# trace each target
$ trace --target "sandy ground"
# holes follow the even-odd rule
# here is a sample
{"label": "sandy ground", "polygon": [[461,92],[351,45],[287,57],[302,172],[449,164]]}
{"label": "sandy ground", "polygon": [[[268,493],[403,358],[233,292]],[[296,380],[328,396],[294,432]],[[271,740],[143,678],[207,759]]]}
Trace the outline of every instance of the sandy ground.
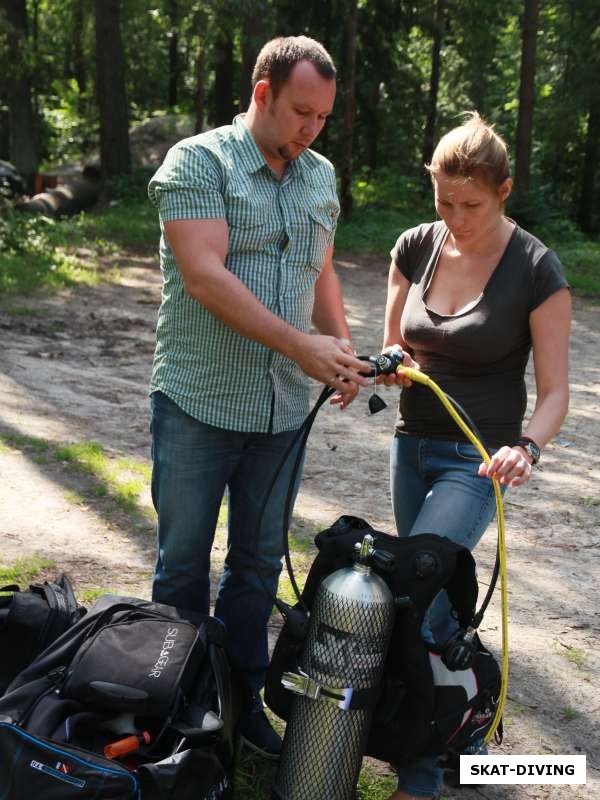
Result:
{"label": "sandy ground", "polygon": [[[587,786],[488,786],[445,791],[444,797],[537,799],[592,798],[600,797],[600,607],[597,589],[600,576],[600,425],[600,307],[576,299],[572,349],[572,400],[570,413],[557,440],[545,451],[542,465],[529,485],[506,495],[510,629],[510,682],[504,742],[498,752],[517,754],[587,754]],[[149,460],[147,387],[153,348],[153,333],[160,290],[160,276],[153,252],[105,264],[119,267],[121,282],[61,293],[52,297],[5,300],[0,307],[0,435],[38,437],[57,444],[94,440],[102,444],[109,456]],[[32,556],[55,562],[48,575],[64,570],[72,577],[77,590],[104,588],[149,597],[154,545],[151,516],[117,511],[104,500],[79,498],[73,493],[87,484],[66,464],[35,455],[33,448],[12,438],[12,445],[0,448],[0,564]],[[370,417],[364,393],[345,413],[327,406],[320,412],[311,438],[297,512],[308,529],[326,527],[344,512],[361,516],[383,530],[393,530],[387,484],[387,452],[394,420],[395,390],[382,390],[389,409]],[[337,261],[357,349],[364,354],[379,351],[387,268],[383,262],[345,256]],[[482,625],[483,640],[498,653],[500,646],[500,602],[498,593]],[[495,533],[491,529],[476,552],[483,591],[491,573],[495,549]],[[217,575],[224,548],[220,540],[213,568]],[[150,504],[147,491],[139,502]]]}

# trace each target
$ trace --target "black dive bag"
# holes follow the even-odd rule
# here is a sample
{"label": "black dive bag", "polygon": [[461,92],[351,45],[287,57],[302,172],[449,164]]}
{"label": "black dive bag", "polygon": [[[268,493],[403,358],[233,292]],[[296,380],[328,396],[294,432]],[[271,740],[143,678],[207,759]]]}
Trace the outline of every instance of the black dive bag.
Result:
{"label": "black dive bag", "polygon": [[[321,580],[332,572],[353,564],[356,544],[368,533],[374,537],[374,548],[393,554],[393,564],[374,564],[373,569],[388,585],[395,599],[397,611],[379,694],[377,699],[365,754],[398,766],[406,765],[425,754],[452,757],[481,742],[493,721],[500,693],[501,677],[497,662],[476,635],[473,641],[474,660],[468,669],[449,669],[445,651],[432,649],[422,639],[421,626],[425,613],[438,592],[445,588],[460,627],[466,631],[474,617],[478,591],[474,558],[469,550],[437,535],[425,534],[402,538],[374,530],[361,518],[343,516],[330,528],[318,534],[315,541],[319,551],[310,569],[302,595],[304,605],[311,610]],[[265,698],[269,707],[281,718],[288,720],[294,695],[281,685],[283,672],[298,672],[304,641],[297,625],[287,619],[278,638],[267,676]]]}
{"label": "black dive bag", "polygon": [[[0,702],[0,797],[4,800],[30,800],[33,796],[48,800],[109,800],[214,800],[231,797],[237,721],[250,707],[250,692],[225,652],[225,627],[215,618],[133,598],[108,596],[100,598],[85,616],[16,677]],[[132,749],[118,753],[120,747],[134,737]]]}
{"label": "black dive bag", "polygon": [[2,656],[0,663],[0,695],[3,694],[12,679],[66,630],[78,621],[85,613],[85,609],[77,603],[71,584],[65,574],[60,574],[55,581],[30,585],[26,591],[20,591],[19,585],[11,585],[0,588],[0,649]]}

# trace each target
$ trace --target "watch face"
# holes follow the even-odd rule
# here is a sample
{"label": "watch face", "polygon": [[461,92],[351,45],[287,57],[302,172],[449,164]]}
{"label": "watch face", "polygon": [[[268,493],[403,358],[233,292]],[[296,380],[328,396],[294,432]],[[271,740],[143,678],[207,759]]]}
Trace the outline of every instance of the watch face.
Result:
{"label": "watch face", "polygon": [[525,448],[531,456],[533,461],[533,464],[537,464],[540,458],[541,452],[539,447],[535,444],[531,442],[528,442]]}

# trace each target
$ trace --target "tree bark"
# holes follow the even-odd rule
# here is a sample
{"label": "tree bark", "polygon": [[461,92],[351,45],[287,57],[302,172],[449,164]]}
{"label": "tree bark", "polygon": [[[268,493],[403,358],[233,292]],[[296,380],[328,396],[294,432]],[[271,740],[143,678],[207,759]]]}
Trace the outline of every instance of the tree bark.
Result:
{"label": "tree bark", "polygon": [[131,162],[128,127],[128,109],[125,85],[125,63],[120,30],[120,0],[95,0],[96,40],[96,91],[100,120],[100,150],[101,168],[103,177],[131,173]]}
{"label": "tree bark", "polygon": [[221,30],[217,34],[215,45],[215,71],[214,94],[214,122],[216,126],[230,124],[235,113],[233,99],[233,38],[229,32]]}
{"label": "tree bark", "polygon": [[170,20],[169,43],[169,58],[168,107],[172,108],[177,104],[178,100],[179,68],[178,40],[178,31],[179,13],[178,0],[169,0],[168,11]]}
{"label": "tree bark", "polygon": [[239,112],[247,111],[252,94],[252,73],[262,39],[262,23],[265,14],[265,10],[261,3],[252,3],[248,8],[243,19],[241,37],[241,75]]}
{"label": "tree bark", "polygon": [[195,110],[195,124],[194,129],[196,133],[202,132],[204,127],[206,112],[206,58],[205,54],[208,37],[208,20],[206,11],[203,4],[199,4],[194,19],[194,25],[195,29],[198,33],[198,49],[195,64],[195,98],[194,102]]}
{"label": "tree bark", "polygon": [[380,87],[381,82],[379,76],[373,76],[370,81],[367,91],[367,97],[365,103],[364,109],[367,120],[367,163],[370,169],[374,171],[378,165],[379,121]]}
{"label": "tree bark", "polygon": [[351,184],[353,169],[353,156],[354,126],[356,103],[355,93],[356,87],[356,48],[358,5],[357,0],[349,0],[346,10],[344,29],[344,44],[343,99],[343,122],[340,202],[342,216],[347,219],[351,216],[353,205],[353,198],[351,188]]}
{"label": "tree bark", "polygon": [[27,189],[32,190],[38,163],[38,150],[35,138],[35,121],[32,104],[31,82],[24,56],[27,52],[27,30],[28,24],[26,0],[0,0],[0,19],[4,16],[8,42],[6,57],[7,70],[3,82],[9,111],[8,132],[10,161],[23,178]]}
{"label": "tree bark", "polygon": [[83,44],[84,16],[84,0],[75,0],[73,11],[73,75],[77,84],[80,95],[85,92],[87,84],[87,70]]}
{"label": "tree bark", "polygon": [[423,164],[430,162],[434,147],[434,141],[437,113],[437,104],[439,88],[441,59],[440,58],[445,26],[445,14],[446,0],[434,0],[433,11],[431,66],[430,79],[428,97],[428,108],[423,137],[421,160]]}
{"label": "tree bark", "polygon": [[515,186],[516,194],[522,196],[527,195],[530,185],[530,164],[532,144],[533,119],[535,84],[537,35],[539,15],[539,0],[524,0],[521,65],[518,120],[517,124],[515,154]]}
{"label": "tree bark", "polygon": [[595,216],[595,205],[597,198],[596,182],[600,159],[600,90],[597,82],[593,88],[590,103],[582,175],[581,190],[578,213],[578,220],[581,227],[585,232],[596,232],[600,227]]}
{"label": "tree bark", "polygon": [[195,106],[196,113],[194,129],[196,133],[202,133],[204,126],[205,118],[205,57],[203,45],[201,41],[196,61],[195,71],[196,75]]}

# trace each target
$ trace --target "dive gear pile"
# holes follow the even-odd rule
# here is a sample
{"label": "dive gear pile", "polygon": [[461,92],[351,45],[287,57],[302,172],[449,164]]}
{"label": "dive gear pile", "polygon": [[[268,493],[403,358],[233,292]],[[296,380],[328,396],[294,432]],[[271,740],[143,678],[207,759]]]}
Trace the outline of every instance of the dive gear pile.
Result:
{"label": "dive gear pile", "polygon": [[85,614],[85,608],[77,603],[71,584],[65,574],[61,574],[52,582],[31,584],[27,590],[21,591],[18,585],[11,585],[0,588],[0,649],[3,655],[0,664],[0,695],[5,691],[11,680],[39,654]]}
{"label": "dive gear pile", "polygon": [[250,692],[226,656],[224,626],[214,618],[139,599],[106,595],[98,600],[84,618],[70,628],[16,678],[0,701],[0,796],[6,800],[28,800],[32,797],[54,800],[88,797],[98,800],[161,800],[169,796],[184,800],[214,800],[231,797],[235,731],[240,716],[251,708]]}
{"label": "dive gear pile", "polygon": [[[492,723],[500,691],[500,672],[495,660],[475,635],[472,663],[467,669],[451,670],[444,664],[445,653],[423,641],[421,630],[424,614],[439,591],[446,590],[463,632],[476,611],[477,583],[474,560],[469,550],[433,533],[401,538],[374,530],[362,519],[345,516],[315,538],[319,552],[310,569],[302,595],[303,604],[310,610],[310,630],[315,632],[305,640],[296,636],[293,625],[284,624],[273,654],[265,691],[266,702],[277,715],[288,720],[288,729],[296,732],[292,741],[284,737],[284,750],[275,784],[274,797],[289,800],[313,800],[324,795],[337,800],[352,797],[363,754],[400,766],[422,755],[457,754],[484,738]],[[367,534],[373,537],[374,549],[389,556],[372,562],[373,576],[386,584],[393,599],[394,617],[389,647],[382,629],[371,629],[371,636],[354,636],[341,612],[346,595],[353,587],[342,579],[354,559],[355,547]],[[342,686],[347,698],[353,698],[371,677],[370,658],[388,648],[383,673],[374,690],[331,712],[330,695]],[[337,740],[344,741],[362,718],[373,718],[364,733],[362,752],[351,764],[339,757]],[[315,691],[300,700],[289,690],[289,673],[306,674],[305,686],[327,686],[329,697]],[[366,601],[356,600],[356,612],[367,630],[373,618],[373,609],[367,593]],[[336,599],[321,595],[319,587],[334,580],[339,590]]]}
{"label": "dive gear pile", "polygon": [[[450,762],[467,749],[474,752],[493,738],[502,739],[502,710],[506,699],[508,662],[506,567],[502,497],[498,482],[493,480],[498,522],[498,549],[492,580],[480,609],[476,613],[477,585],[474,561],[469,551],[434,533],[402,538],[375,531],[363,520],[345,516],[315,539],[320,550],[301,594],[294,579],[284,523],[285,559],[298,603],[292,608],[277,597],[273,599],[285,620],[268,672],[264,698],[271,709],[288,722],[272,796],[277,800],[348,800],[353,797],[362,758],[365,753],[400,767],[425,754],[443,756]],[[476,428],[464,410],[433,381],[418,370],[402,367],[403,352],[395,351],[374,357],[359,357],[370,363],[370,375],[391,374],[399,369],[412,380],[429,386],[486,463],[491,459]],[[368,580],[382,579],[392,595],[393,627],[388,651],[388,627],[373,622],[371,590],[365,592],[362,613],[359,602],[348,616],[345,605],[357,601],[351,577],[356,547],[376,553]],[[446,590],[460,626],[454,636],[440,648],[423,642],[420,629],[427,609],[440,590]],[[503,670],[482,644],[476,633],[501,575]],[[333,391],[326,387],[289,450],[300,440],[292,486],[315,415]],[[382,680],[376,680],[382,657],[384,664]],[[283,519],[289,520],[290,502]],[[373,542],[365,542],[365,535],[373,536]],[[328,590],[335,585],[335,596]]]}

